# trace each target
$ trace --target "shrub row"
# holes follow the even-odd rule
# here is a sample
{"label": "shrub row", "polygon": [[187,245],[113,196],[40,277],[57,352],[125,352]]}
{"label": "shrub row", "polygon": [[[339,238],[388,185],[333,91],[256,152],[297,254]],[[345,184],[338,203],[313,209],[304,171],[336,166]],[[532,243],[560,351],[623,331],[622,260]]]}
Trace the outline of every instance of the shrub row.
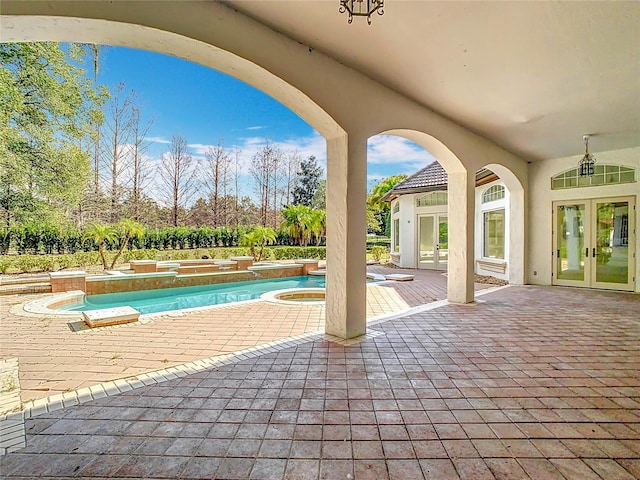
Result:
{"label": "shrub row", "polygon": [[[71,227],[67,228],[43,225],[27,225],[8,229],[0,227],[0,254],[6,254],[11,250],[15,251],[20,254],[57,253],[62,254],[66,253],[71,254],[82,251],[89,252],[97,250],[97,246],[92,241],[83,239],[83,231]],[[227,227],[203,227],[181,227],[153,228],[147,229],[142,237],[130,239],[130,248],[166,250],[173,249],[187,249],[229,247],[238,247],[240,239],[244,234],[250,231],[253,227],[249,226]],[[277,245],[293,245],[295,241],[283,230],[278,230],[276,240]],[[106,245],[107,250],[117,250],[121,242],[117,241]]]}

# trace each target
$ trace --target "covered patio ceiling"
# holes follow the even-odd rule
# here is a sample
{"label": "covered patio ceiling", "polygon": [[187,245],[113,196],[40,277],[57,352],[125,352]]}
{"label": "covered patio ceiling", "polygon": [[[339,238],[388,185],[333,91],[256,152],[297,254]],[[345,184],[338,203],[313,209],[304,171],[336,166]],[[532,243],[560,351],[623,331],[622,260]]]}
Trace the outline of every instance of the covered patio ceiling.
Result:
{"label": "covered patio ceiling", "polygon": [[371,27],[360,17],[349,26],[346,15],[338,12],[338,0],[306,1],[262,1],[226,0],[225,4],[288,36],[349,66],[530,161],[576,155],[583,151],[582,134],[593,134],[589,149],[594,152],[640,146],[640,2],[463,2],[386,0],[383,16],[374,15]]}

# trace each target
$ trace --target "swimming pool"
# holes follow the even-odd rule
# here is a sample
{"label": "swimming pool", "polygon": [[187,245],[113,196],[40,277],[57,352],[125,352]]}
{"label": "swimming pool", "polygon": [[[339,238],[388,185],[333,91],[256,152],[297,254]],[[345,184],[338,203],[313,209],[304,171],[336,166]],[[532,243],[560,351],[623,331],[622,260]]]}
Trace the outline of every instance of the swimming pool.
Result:
{"label": "swimming pool", "polygon": [[276,290],[298,288],[325,288],[325,277],[301,276],[276,279],[261,280],[165,289],[147,290],[120,293],[93,295],[85,296],[82,302],[67,304],[57,308],[63,311],[84,311],[125,306],[131,306],[143,314],[147,314],[215,305],[257,299],[264,293]]}

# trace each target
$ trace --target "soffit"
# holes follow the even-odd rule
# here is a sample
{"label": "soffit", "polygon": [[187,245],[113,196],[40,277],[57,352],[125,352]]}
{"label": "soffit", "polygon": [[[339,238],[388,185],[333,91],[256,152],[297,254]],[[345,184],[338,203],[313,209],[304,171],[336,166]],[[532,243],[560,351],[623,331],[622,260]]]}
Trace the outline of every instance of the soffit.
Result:
{"label": "soffit", "polygon": [[589,145],[593,152],[640,146],[640,2],[456,2],[387,0],[383,16],[374,15],[371,27],[360,17],[349,25],[345,14],[338,13],[338,1],[245,1],[231,0],[224,3],[286,35],[331,57],[529,160],[548,159],[580,154],[583,149],[582,134],[595,133]]}

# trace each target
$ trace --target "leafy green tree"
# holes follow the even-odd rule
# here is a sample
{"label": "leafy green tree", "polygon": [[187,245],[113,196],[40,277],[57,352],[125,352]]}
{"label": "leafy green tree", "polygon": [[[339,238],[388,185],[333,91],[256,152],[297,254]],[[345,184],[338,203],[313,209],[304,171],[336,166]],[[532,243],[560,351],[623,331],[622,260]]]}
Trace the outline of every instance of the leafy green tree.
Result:
{"label": "leafy green tree", "polygon": [[98,246],[99,252],[102,262],[104,270],[107,270],[107,261],[105,255],[105,248],[107,243],[115,243],[118,237],[118,233],[116,229],[109,225],[105,225],[94,222],[84,231],[83,240],[89,240]]}
{"label": "leafy green tree", "polygon": [[311,206],[315,195],[318,189],[322,174],[322,169],[318,164],[316,157],[312,155],[307,160],[303,160],[300,164],[300,168],[298,175],[299,181],[293,191],[293,204]]}
{"label": "leafy green tree", "polygon": [[110,269],[113,269],[118,259],[121,255],[131,238],[141,238],[145,232],[145,228],[139,223],[131,219],[124,219],[119,222],[117,228],[122,236],[120,246],[115,256],[112,261]]}
{"label": "leafy green tree", "polygon": [[370,233],[384,234],[388,235],[390,220],[390,207],[389,203],[382,200],[385,194],[391,190],[396,185],[408,177],[405,173],[388,177],[382,180],[373,187],[371,193],[367,199],[367,213],[368,229]]}
{"label": "leafy green tree", "polygon": [[[276,241],[276,234],[275,230],[269,227],[255,226],[253,230],[243,235],[240,240],[240,245],[250,248],[251,255],[253,256],[255,261],[260,261],[264,252],[265,245],[273,245]],[[258,246],[260,250],[256,250]]]}
{"label": "leafy green tree", "polygon": [[401,174],[388,177],[382,180],[373,186],[371,194],[368,197],[368,203],[378,209],[389,208],[388,202],[382,201],[382,197],[400,182],[407,178],[407,174]]}
{"label": "leafy green tree", "polygon": [[317,190],[313,197],[311,207],[318,209],[326,209],[326,178],[319,181]]}
{"label": "leafy green tree", "polygon": [[38,43],[0,43],[0,186],[0,208],[6,225],[46,219],[57,220],[78,203],[82,189],[89,180],[89,154],[78,145],[90,133],[92,123],[101,117],[100,107],[106,98],[106,90],[94,87],[82,68],[83,49],[75,43],[63,49],[58,43],[42,42]]}

